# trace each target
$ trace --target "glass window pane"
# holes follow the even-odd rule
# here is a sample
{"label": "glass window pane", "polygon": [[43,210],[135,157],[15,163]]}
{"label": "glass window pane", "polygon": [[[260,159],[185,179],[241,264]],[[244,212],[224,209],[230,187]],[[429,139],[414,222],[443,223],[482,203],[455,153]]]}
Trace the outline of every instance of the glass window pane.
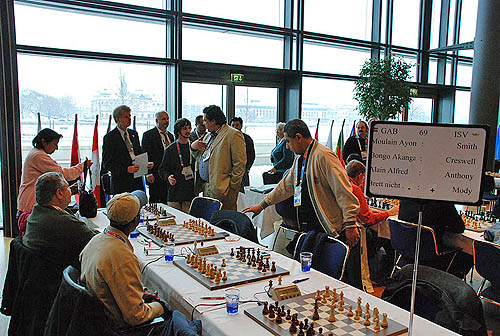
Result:
{"label": "glass window pane", "polygon": [[371,40],[372,4],[372,0],[331,1],[318,0],[308,0],[304,2],[304,29],[308,31],[340,36],[364,40]]}
{"label": "glass window pane", "polygon": [[215,1],[197,0],[183,0],[182,7],[183,12],[217,17],[241,21],[251,22],[275,26],[284,26],[284,1],[276,0],[254,0],[250,1],[244,0],[219,0]]}
{"label": "glass window pane", "polygon": [[[32,146],[31,142],[37,131],[37,112],[41,113],[42,128],[49,127],[63,135],[59,143],[59,149],[51,156],[65,167],[69,166],[75,112],[78,113],[78,132],[81,157],[91,157],[91,149],[95,116],[99,114],[99,146],[102,146],[102,139],[108,126],[109,117],[118,105],[125,104],[131,107],[133,116],[137,116],[137,130],[141,136],[144,131],[154,126],[155,122],[154,113],[165,109],[165,81],[166,71],[164,66],[139,65],[127,63],[92,61],[18,54],[18,70],[20,94],[21,140],[23,159]],[[111,127],[115,127],[115,123],[111,122]]]}
{"label": "glass window pane", "polygon": [[387,41],[386,37],[387,27],[387,0],[382,0],[381,11],[381,43],[386,43]]}
{"label": "glass window pane", "polygon": [[332,131],[332,139],[334,149],[338,140],[343,121],[345,118],[344,135],[344,142],[351,131],[352,126],[355,120],[363,119],[356,110],[358,103],[353,98],[353,92],[355,84],[353,81],[338,80],[314,78],[305,77],[303,80],[303,88],[302,111],[301,119],[308,125],[312,135],[314,136],[318,118],[320,118],[320,122],[318,134],[318,139],[322,144],[326,144],[330,130],[331,121],[334,120]]}
{"label": "glass window pane", "polygon": [[471,97],[470,91],[461,91],[457,90],[455,94],[455,104],[454,123],[459,124],[469,124],[470,100],[470,95]]}
{"label": "glass window pane", "polygon": [[445,76],[445,83],[448,85],[453,85],[452,80],[452,59],[447,59],[446,63]]}
{"label": "glass window pane", "polygon": [[432,59],[432,57],[429,61],[429,65],[428,82],[430,84],[436,84],[437,82],[437,76],[438,60],[436,59]]}
{"label": "glass window pane", "polygon": [[352,75],[358,75],[362,66],[366,60],[370,58],[371,54],[369,49],[364,49],[320,43],[311,41],[305,41],[304,46],[304,52],[303,67],[305,71],[332,73]]}
{"label": "glass window pane", "polygon": [[462,7],[460,23],[460,35],[459,42],[462,43],[474,41],[476,28],[477,12],[478,0],[468,0],[466,1],[462,1]]}
{"label": "glass window pane", "polygon": [[186,60],[191,60],[232,64],[248,65],[277,68],[283,68],[283,37],[256,36],[248,34],[233,32],[226,29],[221,30],[209,29],[197,29],[190,26],[184,25],[182,43],[183,53],[182,57]]}
{"label": "glass window pane", "polygon": [[413,100],[410,104],[408,112],[408,121],[413,122],[431,122],[432,120],[433,99],[429,98],[413,98]]}
{"label": "glass window pane", "polygon": [[413,55],[403,54],[394,53],[394,56],[401,58],[407,63],[411,65],[411,67],[409,70],[409,77],[410,75],[409,81],[413,81],[414,82],[416,81],[417,67],[416,68],[417,61],[417,57]]}
{"label": "glass window pane", "polygon": [[440,23],[441,7],[441,0],[434,0],[432,3],[431,29],[430,49],[438,48],[439,44]]}
{"label": "glass window pane", "polygon": [[166,57],[166,27],[165,22],[157,22],[114,16],[107,14],[92,14],[73,11],[31,6],[15,3],[16,27],[16,40],[18,44],[46,47],[123,54],[157,57]]}
{"label": "glass window pane", "polygon": [[114,0],[116,1],[111,0],[109,1],[120,3],[134,5],[145,7],[164,9],[166,8],[165,6],[167,1],[163,0]]}
{"label": "glass window pane", "polygon": [[278,98],[278,88],[268,88],[235,86],[235,116],[243,118],[243,132],[251,136],[253,140],[256,153],[256,158],[253,166],[250,171],[250,185],[262,185],[262,173],[272,168],[270,160],[270,154],[276,143],[276,133],[275,131],[277,122]]}
{"label": "glass window pane", "polygon": [[203,109],[210,105],[216,105],[220,107],[227,116],[226,107],[226,85],[212,84],[191,83],[183,82],[182,85],[182,117],[186,118],[190,120],[194,129],[195,120],[196,116],[203,114]]}
{"label": "glass window pane", "polygon": [[451,0],[453,1],[450,1],[449,20],[448,39],[448,46],[454,45],[454,35],[455,25],[456,5],[456,1]]}
{"label": "glass window pane", "polygon": [[392,38],[392,44],[413,48],[418,48],[418,34],[419,22],[420,0],[394,0],[393,15]]}
{"label": "glass window pane", "polygon": [[457,72],[457,81],[456,85],[459,86],[464,86],[469,87],[471,86],[472,78],[472,71],[473,69],[472,64],[465,63],[461,62],[458,63]]}

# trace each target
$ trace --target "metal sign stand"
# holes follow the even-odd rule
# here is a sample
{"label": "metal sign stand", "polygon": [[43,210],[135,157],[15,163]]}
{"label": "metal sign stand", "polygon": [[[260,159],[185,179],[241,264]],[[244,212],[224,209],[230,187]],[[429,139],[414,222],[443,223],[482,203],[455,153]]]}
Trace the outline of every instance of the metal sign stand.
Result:
{"label": "metal sign stand", "polygon": [[409,331],[408,335],[411,336],[413,335],[414,308],[416,291],[417,279],[418,268],[419,256],[420,243],[423,211],[423,204],[420,204],[419,209],[418,224],[416,241],[413,273],[412,285],[411,298],[410,317],[409,322]]}

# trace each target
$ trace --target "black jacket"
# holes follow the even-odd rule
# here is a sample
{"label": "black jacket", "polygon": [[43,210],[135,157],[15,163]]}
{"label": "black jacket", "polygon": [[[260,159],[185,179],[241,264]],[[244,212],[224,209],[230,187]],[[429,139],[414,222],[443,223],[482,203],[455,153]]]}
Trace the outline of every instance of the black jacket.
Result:
{"label": "black jacket", "polygon": [[[112,176],[111,186],[113,194],[115,194],[137,190],[143,190],[142,178],[134,178],[132,174],[127,172],[127,168],[133,164],[124,141],[117,127],[105,135],[103,139],[102,155],[103,159],[103,171],[110,171]],[[139,141],[138,133],[132,129],[127,129],[134,151],[135,156],[143,153]]]}
{"label": "black jacket", "polygon": [[[167,203],[168,181],[161,178],[159,174],[159,169],[164,153],[164,149],[160,134],[159,133],[156,127],[149,130],[144,133],[142,139],[142,147],[143,151],[147,152],[149,161],[155,163],[149,173],[153,174],[155,183],[149,184],[150,200],[152,202],[156,202]],[[174,141],[174,135],[167,131],[167,136],[172,144]]]}

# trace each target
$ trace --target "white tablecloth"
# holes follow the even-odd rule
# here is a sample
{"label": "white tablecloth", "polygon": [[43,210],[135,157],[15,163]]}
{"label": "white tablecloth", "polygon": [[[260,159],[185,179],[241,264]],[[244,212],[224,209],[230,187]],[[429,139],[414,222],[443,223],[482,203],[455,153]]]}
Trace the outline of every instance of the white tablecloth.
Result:
{"label": "white tablecloth", "polygon": [[[195,305],[202,303],[217,303],[223,301],[214,301],[200,300],[201,296],[223,296],[224,290],[210,291],[202,285],[171,263],[166,263],[163,258],[146,266],[143,275],[143,283],[150,290],[158,290],[160,297],[169,301],[173,308],[180,310],[189,318]],[[362,297],[364,303],[369,302],[372,307],[378,307],[381,312],[387,312],[390,319],[394,320],[404,325],[408,325],[409,313],[380,299],[356,289],[314,270],[306,275],[300,271],[300,266],[298,262],[277,253],[269,251],[272,260],[276,261],[277,265],[290,270],[290,275],[283,277],[283,285],[289,284],[296,279],[307,277],[310,279],[298,284],[303,294],[311,293],[328,285],[344,292],[346,297],[355,301],[358,296]],[[243,314],[244,309],[256,306],[256,303],[246,303],[240,305],[240,312],[232,317],[227,314],[224,305],[213,307],[198,306],[194,312],[194,318],[203,321],[203,332],[205,336],[236,335],[240,336],[271,335],[265,329]],[[450,331],[415,315],[414,326],[414,335],[458,335]],[[254,293],[261,300],[270,300],[264,293],[256,294],[263,291],[269,281],[261,281],[239,286],[242,300],[254,300]],[[218,247],[220,252],[229,252],[231,248],[242,246],[264,248],[244,239],[233,242],[222,240],[212,242]],[[143,251],[145,246],[139,243],[143,238],[140,235],[138,239],[130,239],[143,268],[147,263],[156,259],[160,255],[160,251],[155,255],[146,256]],[[100,211],[97,218],[87,220],[101,228],[107,226],[107,217]],[[176,215],[177,221],[181,222],[192,217],[169,207],[168,211]],[[176,258],[183,258],[178,255],[193,247],[191,244],[175,247]],[[221,231],[217,227],[215,231]]]}
{"label": "white tablecloth", "polygon": [[[255,227],[260,229],[260,237],[262,240],[274,232],[274,228],[273,223],[282,218],[277,213],[274,205],[272,205],[263,210],[259,215],[252,219],[252,221]],[[237,204],[237,210],[241,211],[247,207],[258,204],[265,198],[266,194],[255,192],[250,190],[249,187],[245,187],[245,193],[240,192],[238,197]],[[250,218],[254,214],[247,214]]]}

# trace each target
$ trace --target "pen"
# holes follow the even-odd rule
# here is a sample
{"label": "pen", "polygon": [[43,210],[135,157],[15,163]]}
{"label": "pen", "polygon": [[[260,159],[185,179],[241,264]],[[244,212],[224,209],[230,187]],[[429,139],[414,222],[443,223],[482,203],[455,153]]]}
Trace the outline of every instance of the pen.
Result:
{"label": "pen", "polygon": [[222,296],[217,297],[216,295],[216,297],[212,297],[206,296],[207,297],[202,297],[199,299],[210,300],[223,300],[226,298]]}
{"label": "pen", "polygon": [[294,284],[302,282],[307,280],[310,278],[305,278],[301,279],[298,279],[291,282],[294,283]]}

